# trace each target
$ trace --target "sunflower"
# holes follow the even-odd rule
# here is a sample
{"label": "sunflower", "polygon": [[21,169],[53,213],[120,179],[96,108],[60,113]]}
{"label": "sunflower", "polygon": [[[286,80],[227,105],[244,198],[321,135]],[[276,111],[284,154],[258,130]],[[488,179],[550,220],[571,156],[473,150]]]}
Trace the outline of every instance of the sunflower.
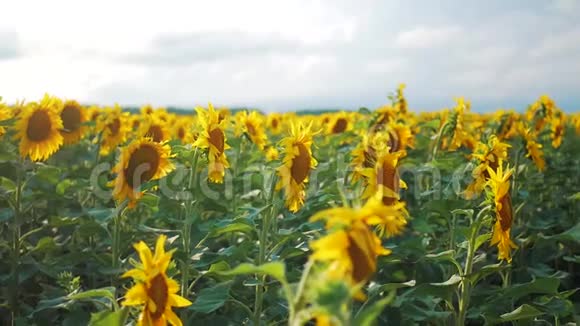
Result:
{"label": "sunflower", "polygon": [[378,155],[374,167],[363,169],[362,174],[365,178],[366,188],[362,196],[364,198],[369,198],[378,193],[382,194],[382,201],[387,206],[396,203],[399,198],[399,192],[400,188],[406,188],[406,184],[400,179],[397,169],[399,159],[402,155],[402,152],[383,152]]}
{"label": "sunflower", "polygon": [[542,145],[537,142],[535,133],[529,128],[525,127],[523,123],[519,125],[520,132],[524,137],[525,144],[527,151],[526,157],[530,157],[533,161],[537,168],[542,172],[545,168],[545,161],[543,157]]}
{"label": "sunflower", "polygon": [[183,144],[189,144],[193,142],[193,135],[191,130],[193,123],[192,119],[180,118],[173,126],[173,139],[177,139]]}
{"label": "sunflower", "polygon": [[152,115],[155,111],[153,107],[150,105],[149,104],[142,106],[140,109],[141,115],[146,116]]}
{"label": "sunflower", "polygon": [[267,125],[271,134],[273,135],[277,135],[281,133],[283,128],[282,123],[283,123],[282,119],[282,115],[278,113],[269,113],[267,117]]}
{"label": "sunflower", "polygon": [[[153,141],[161,143],[170,140],[171,138],[170,132],[165,121],[156,115],[158,114],[152,114],[147,116],[143,116],[140,125],[137,135],[138,138],[147,137],[151,138]],[[161,111],[154,111],[157,112],[163,112]]]}
{"label": "sunflower", "polygon": [[493,169],[497,168],[500,161],[507,160],[508,154],[508,149],[512,146],[502,142],[494,135],[490,137],[490,138],[487,144],[480,142],[476,145],[476,148],[470,157],[478,162],[477,167],[473,170],[472,174],[474,181],[466,188],[465,195],[467,199],[472,199],[479,195],[483,191],[489,176],[487,169],[489,167]]}
{"label": "sunflower", "polygon": [[225,151],[231,147],[227,144],[227,139],[224,131],[226,130],[227,119],[221,119],[219,114],[214,109],[211,103],[209,103],[207,111],[202,108],[196,108],[198,115],[198,120],[202,130],[194,144],[194,146],[205,149],[208,149],[208,177],[211,182],[218,183],[223,183],[223,179],[225,174],[225,169],[229,167],[229,163],[225,154]]}
{"label": "sunflower", "polygon": [[376,160],[377,152],[389,151],[389,144],[390,136],[387,132],[379,131],[374,133],[363,133],[361,140],[351,153],[352,157],[351,165],[353,169],[353,173],[351,181],[355,183],[363,177],[362,171],[366,169],[374,166]]}
{"label": "sunflower", "polygon": [[273,161],[278,159],[279,153],[276,147],[271,145],[267,147],[266,154],[265,154],[267,162]]}
{"label": "sunflower", "polygon": [[457,98],[456,100],[457,104],[452,113],[450,114],[448,122],[449,126],[449,130],[451,133],[451,137],[449,140],[448,150],[454,151],[461,147],[468,138],[469,136],[464,127],[464,118],[465,112],[469,110],[470,106],[470,103],[465,101],[464,98]]}
{"label": "sunflower", "polygon": [[316,167],[317,163],[316,159],[312,155],[312,145],[313,137],[317,132],[312,132],[312,122],[306,126],[299,124],[292,124],[290,131],[290,135],[281,140],[281,144],[285,151],[283,163],[278,169],[279,181],[276,187],[277,190],[284,189],[286,200],[285,199],[286,207],[292,212],[296,212],[303,206],[305,198],[305,186],[308,181],[308,177],[311,170]]}
{"label": "sunflower", "polygon": [[142,184],[152,180],[156,180],[165,176],[175,168],[169,159],[171,150],[169,145],[162,143],[155,142],[149,138],[143,138],[134,141],[122,150],[119,161],[112,170],[118,175],[113,183],[114,187],[113,192],[113,196],[118,203],[128,198],[129,202],[129,207],[134,207],[137,201],[142,195],[140,188]]}
{"label": "sunflower", "polygon": [[387,130],[389,135],[388,144],[389,148],[391,152],[402,151],[406,153],[406,147],[414,148],[414,137],[411,129],[409,125],[398,122],[392,122],[388,124]]}
{"label": "sunflower", "polygon": [[513,218],[513,212],[511,199],[509,190],[510,186],[510,180],[513,170],[508,169],[504,172],[501,161],[496,170],[489,167],[487,169],[490,176],[488,183],[492,196],[493,195],[496,214],[496,220],[494,224],[493,235],[491,241],[491,245],[497,245],[499,253],[498,258],[511,262],[511,248],[518,248],[511,239],[510,234]]}
{"label": "sunflower", "polygon": [[[0,121],[2,121],[7,120],[11,118],[11,114],[9,109],[7,105],[2,102],[0,102]],[[2,126],[0,126],[0,137],[2,137],[5,133],[6,131],[4,127]],[[1,101],[1,97],[0,99]]]}
{"label": "sunflower", "polygon": [[97,129],[101,134],[100,155],[108,155],[112,151],[125,142],[131,127],[128,123],[128,114],[122,112],[119,105],[115,105],[115,107],[106,109],[99,114],[97,122]]}
{"label": "sunflower", "polygon": [[166,272],[172,258],[173,251],[166,252],[164,247],[167,237],[161,234],[156,241],[155,251],[153,254],[149,248],[142,240],[133,246],[139,255],[141,263],[134,268],[126,272],[121,276],[124,278],[131,277],[136,284],[128,290],[122,303],[123,306],[139,306],[143,305],[143,309],[141,313],[137,324],[140,326],[167,325],[168,322],[175,326],[181,326],[182,322],[178,316],[173,312],[172,307],[185,307],[192,304],[189,300],[178,295],[179,285],[176,281],[167,276]]}
{"label": "sunflower", "polygon": [[84,137],[87,131],[87,126],[83,125],[88,121],[86,111],[76,100],[67,100],[64,104],[60,113],[60,117],[63,123],[63,127],[60,131],[64,139],[64,144],[72,144],[76,143]]}
{"label": "sunflower", "polygon": [[20,155],[24,158],[28,155],[32,161],[43,161],[47,159],[59,149],[63,143],[63,137],[59,132],[63,127],[63,123],[58,114],[62,108],[62,103],[60,99],[46,94],[40,103],[34,102],[29,103],[21,112],[15,125],[16,133],[15,138],[20,140]]}
{"label": "sunflower", "polygon": [[263,150],[265,145],[267,142],[267,137],[263,125],[263,118],[259,115],[257,111],[253,111],[249,114],[247,111],[243,111],[235,116],[236,120],[236,136],[240,136],[244,132],[256,146],[261,150]]}
{"label": "sunflower", "polygon": [[335,113],[331,115],[329,120],[327,124],[326,123],[327,129],[327,134],[341,134],[348,131],[352,130],[353,124],[347,112],[341,111],[342,112]]}
{"label": "sunflower", "polygon": [[562,144],[566,121],[565,116],[562,112],[556,117],[552,118],[551,123],[551,134],[552,144],[553,148],[559,148],[561,144]]}
{"label": "sunflower", "polygon": [[408,110],[408,106],[407,101],[404,95],[404,90],[407,86],[403,83],[400,83],[398,87],[396,94],[396,111],[404,115],[407,114]]}

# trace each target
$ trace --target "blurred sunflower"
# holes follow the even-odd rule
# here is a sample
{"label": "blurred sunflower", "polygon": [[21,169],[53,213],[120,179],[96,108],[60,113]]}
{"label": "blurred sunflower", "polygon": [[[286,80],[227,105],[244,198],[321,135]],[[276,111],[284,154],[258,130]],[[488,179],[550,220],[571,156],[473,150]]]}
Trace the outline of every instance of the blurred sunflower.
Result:
{"label": "blurred sunflower", "polygon": [[269,130],[272,135],[277,135],[281,133],[283,128],[282,127],[282,115],[278,113],[269,113],[267,117],[267,125]]}
{"label": "blurred sunflower", "polygon": [[331,115],[329,120],[326,125],[327,129],[327,134],[341,134],[345,132],[353,129],[353,124],[348,113],[343,111],[339,112]]}
{"label": "blurred sunflower", "polygon": [[[9,109],[7,105],[2,102],[0,97],[0,121],[8,120],[11,118],[11,114]],[[5,127],[1,126],[0,127],[0,137],[1,137],[5,134],[6,130]]]}
{"label": "blurred sunflower", "polygon": [[60,117],[63,123],[63,127],[60,132],[64,140],[64,144],[72,144],[76,143],[84,137],[88,129],[88,127],[84,125],[88,120],[87,113],[85,109],[75,100],[67,100],[64,104],[60,113]]}
{"label": "blurred sunflower", "polygon": [[564,113],[560,112],[558,116],[554,116],[551,120],[551,131],[552,147],[555,148],[559,148],[562,143],[565,128],[566,120]]}
{"label": "blurred sunflower", "polygon": [[236,115],[236,136],[240,136],[244,132],[256,146],[262,151],[267,141],[267,137],[263,125],[263,119],[256,110],[249,113],[246,111],[242,111]]}
{"label": "blurred sunflower", "polygon": [[467,199],[472,199],[479,195],[484,190],[486,183],[489,178],[488,167],[495,170],[498,166],[499,162],[503,160],[507,160],[508,154],[508,148],[512,147],[509,144],[500,142],[498,138],[494,135],[492,135],[487,144],[479,142],[471,157],[478,162],[477,168],[476,166],[472,172],[473,182],[465,189],[465,195]]}
{"label": "blurred sunflower", "polygon": [[106,109],[99,115],[97,126],[97,130],[102,133],[101,138],[100,155],[107,155],[124,143],[130,130],[130,126],[128,123],[128,115],[122,112],[119,105],[115,105],[115,107]]}
{"label": "blurred sunflower", "polygon": [[305,187],[311,170],[316,167],[317,163],[316,159],[312,155],[312,145],[313,137],[317,132],[312,132],[312,122],[305,126],[301,124],[292,124],[290,130],[290,135],[281,140],[281,144],[285,151],[282,165],[278,169],[279,181],[276,187],[277,190],[284,189],[286,207],[292,212],[296,212],[303,206],[305,198]]}
{"label": "blurred sunflower", "polygon": [[139,255],[141,264],[123,274],[123,278],[131,277],[136,284],[128,290],[122,303],[123,306],[139,306],[143,305],[143,309],[139,317],[137,325],[142,326],[165,325],[169,323],[174,326],[181,326],[182,322],[178,316],[172,310],[173,307],[185,307],[192,304],[189,300],[177,294],[179,290],[179,284],[174,280],[167,276],[166,272],[172,258],[173,251],[166,252],[164,247],[167,237],[161,234],[156,241],[155,251],[153,254],[149,248],[142,240],[133,246]]}
{"label": "blurred sunflower", "polygon": [[396,94],[396,105],[395,107],[397,111],[398,112],[404,115],[407,114],[408,110],[408,106],[407,101],[404,95],[404,90],[407,86],[403,83],[400,83],[398,87]]}
{"label": "blurred sunflower", "polygon": [[393,122],[388,124],[387,130],[389,135],[388,143],[389,149],[392,152],[403,151],[405,154],[407,147],[414,148],[414,137],[411,129],[409,125],[398,122]]}
{"label": "blurred sunflower", "polygon": [[352,157],[351,165],[353,169],[353,172],[351,181],[354,183],[363,178],[362,172],[366,169],[374,166],[376,160],[377,152],[389,151],[389,142],[390,138],[389,134],[383,131],[379,131],[374,133],[367,133],[363,131],[361,140],[351,153]]}
{"label": "blurred sunflower", "polygon": [[171,155],[171,149],[169,145],[156,142],[148,138],[143,138],[134,141],[122,150],[119,161],[112,170],[117,176],[113,183],[113,196],[118,203],[128,198],[130,208],[134,207],[142,195],[140,188],[142,184],[152,180],[156,180],[165,176],[175,168],[169,159]]}
{"label": "blurred sunflower", "polygon": [[525,144],[527,151],[526,157],[530,157],[533,161],[536,166],[540,171],[544,171],[545,167],[545,161],[543,157],[542,145],[537,142],[535,133],[531,129],[526,127],[522,122],[519,126],[520,134],[524,137]]}
{"label": "blurred sunflower", "polygon": [[208,149],[208,177],[211,182],[218,183],[223,183],[223,179],[225,174],[225,169],[229,167],[229,163],[225,154],[225,151],[231,147],[226,143],[227,139],[224,131],[225,131],[227,123],[227,119],[220,119],[219,113],[215,111],[211,103],[208,106],[207,111],[202,108],[196,108],[198,115],[198,120],[201,127],[201,132],[193,145],[203,149]]}
{"label": "blurred sunflower", "polygon": [[265,154],[267,162],[273,161],[278,159],[279,153],[276,147],[272,145],[271,145],[267,147],[266,154]]}
{"label": "blurred sunflower", "polygon": [[364,198],[369,198],[380,192],[382,196],[382,200],[385,205],[391,205],[397,202],[399,198],[399,190],[402,188],[406,188],[406,184],[400,179],[397,169],[399,159],[402,155],[401,151],[392,153],[388,152],[383,152],[378,154],[374,167],[363,169],[362,174],[365,178],[366,184],[366,188],[362,196]]}
{"label": "blurred sunflower", "polygon": [[191,119],[181,118],[173,125],[173,138],[179,140],[183,144],[190,144],[194,142],[193,135],[191,129],[193,124]]}
{"label": "blurred sunflower", "polygon": [[20,140],[20,155],[24,158],[28,155],[32,161],[43,161],[47,159],[59,149],[63,143],[63,137],[60,132],[63,127],[63,123],[58,114],[62,109],[62,103],[60,99],[46,94],[40,103],[32,102],[27,105],[18,116],[18,120],[15,125],[16,134],[15,138]]}
{"label": "blurred sunflower", "polygon": [[147,137],[151,138],[154,141],[160,143],[167,141],[171,139],[171,135],[169,130],[165,121],[164,121],[155,114],[151,114],[153,115],[145,116],[142,118],[137,136],[138,138]]}
{"label": "blurred sunflower", "polygon": [[153,107],[150,105],[149,104],[142,106],[140,109],[141,115],[146,116],[152,115],[155,111]]}
{"label": "blurred sunflower", "polygon": [[494,224],[493,235],[491,241],[491,245],[497,245],[499,253],[497,258],[511,262],[511,249],[518,248],[511,239],[510,233],[513,220],[513,212],[511,199],[509,190],[510,188],[510,180],[513,170],[508,169],[504,172],[501,161],[495,170],[490,167],[487,168],[490,178],[488,183],[491,193],[494,199],[494,203],[496,215],[496,220]]}

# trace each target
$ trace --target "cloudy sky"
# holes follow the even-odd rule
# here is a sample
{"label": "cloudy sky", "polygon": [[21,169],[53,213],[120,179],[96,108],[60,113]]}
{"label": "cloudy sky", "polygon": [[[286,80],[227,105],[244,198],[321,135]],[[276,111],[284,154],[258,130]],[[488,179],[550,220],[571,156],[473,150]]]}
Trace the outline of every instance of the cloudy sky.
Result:
{"label": "cloudy sky", "polygon": [[503,107],[521,109],[545,92],[552,95],[560,106],[569,111],[580,111],[580,0],[451,1],[366,1],[276,1],[266,0],[222,1],[54,1],[13,1],[4,4],[0,21],[0,96],[10,103],[18,99],[35,100],[45,92],[86,103],[136,105],[143,104],[189,106],[211,102],[221,105],[256,107],[272,111],[312,108],[342,108],[375,107],[386,101],[386,95],[401,82],[407,83],[407,94],[411,107],[416,110],[431,110],[453,105],[453,97],[464,96],[471,100],[475,109],[481,111]]}

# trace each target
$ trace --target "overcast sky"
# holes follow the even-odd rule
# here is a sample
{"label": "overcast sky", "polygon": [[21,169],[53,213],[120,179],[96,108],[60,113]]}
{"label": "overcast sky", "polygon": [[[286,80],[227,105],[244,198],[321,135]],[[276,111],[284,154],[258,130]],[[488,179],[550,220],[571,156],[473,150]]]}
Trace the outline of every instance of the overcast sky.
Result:
{"label": "overcast sky", "polygon": [[471,100],[476,110],[483,111],[500,107],[522,109],[543,93],[551,94],[560,106],[569,111],[580,111],[580,0],[460,1],[273,1],[269,0],[217,1],[54,1],[12,1],[3,3],[0,21],[0,96],[11,103],[18,99],[35,100],[45,92],[86,103],[136,105],[143,104],[189,106],[211,102],[220,105],[255,107],[275,111],[309,108],[342,108],[375,107],[386,102],[386,94],[402,82],[406,83],[410,106],[416,110],[433,110],[453,105],[453,97],[464,96]]}

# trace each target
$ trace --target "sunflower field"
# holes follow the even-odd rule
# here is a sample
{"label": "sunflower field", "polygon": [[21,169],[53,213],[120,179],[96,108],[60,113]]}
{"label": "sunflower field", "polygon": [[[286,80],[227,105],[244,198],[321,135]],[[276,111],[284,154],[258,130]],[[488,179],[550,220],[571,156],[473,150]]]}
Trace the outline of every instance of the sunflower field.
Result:
{"label": "sunflower field", "polygon": [[41,100],[8,105],[0,100],[0,325],[481,325],[574,325],[580,321],[580,175],[580,114],[564,111],[546,94],[522,110],[499,110],[488,113],[473,112],[467,99],[450,100],[450,108],[434,112],[414,112],[409,108],[402,84],[380,108],[315,114],[265,113],[255,110],[231,110],[210,105],[177,113],[148,105],[136,111],[115,107],[82,106],[78,102],[45,95]]}

